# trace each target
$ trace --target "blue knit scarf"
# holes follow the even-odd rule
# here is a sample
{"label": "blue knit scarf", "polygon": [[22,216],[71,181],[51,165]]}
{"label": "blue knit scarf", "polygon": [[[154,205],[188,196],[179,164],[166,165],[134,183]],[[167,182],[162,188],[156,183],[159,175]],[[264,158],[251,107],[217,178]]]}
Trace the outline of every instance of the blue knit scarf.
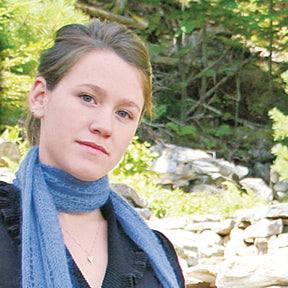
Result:
{"label": "blue knit scarf", "polygon": [[44,165],[39,162],[39,146],[34,146],[21,164],[15,180],[14,184],[21,192],[22,224],[21,236],[22,240],[22,287],[28,288],[32,287],[43,288],[69,288],[73,287],[68,267],[62,233],[58,218],[58,212],[75,213],[87,213],[99,208],[105,204],[110,196],[114,207],[116,215],[126,233],[131,237],[138,246],[146,252],[157,276],[164,288],[175,288],[179,287],[175,273],[158,239],[132,207],[120,196],[110,188],[107,176],[95,181],[87,182],[75,178],[63,171],[48,165]]}

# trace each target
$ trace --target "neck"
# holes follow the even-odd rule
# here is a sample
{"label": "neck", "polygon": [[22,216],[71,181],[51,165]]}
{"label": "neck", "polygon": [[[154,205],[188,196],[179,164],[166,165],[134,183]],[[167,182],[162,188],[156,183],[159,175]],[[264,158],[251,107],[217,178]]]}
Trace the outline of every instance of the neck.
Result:
{"label": "neck", "polygon": [[97,209],[90,212],[84,213],[71,213],[59,212],[58,215],[59,219],[61,224],[70,223],[68,224],[72,223],[76,226],[82,226],[83,224],[93,222],[93,223],[103,221],[105,221],[105,219],[102,214],[100,209]]}
{"label": "neck", "polygon": [[42,164],[41,166],[46,183],[52,196],[58,212],[65,212],[71,214],[88,213],[100,208],[105,204],[109,197],[110,189],[109,185],[108,176],[105,176],[95,181],[83,181],[75,178],[69,174],[61,170],[51,166]]}

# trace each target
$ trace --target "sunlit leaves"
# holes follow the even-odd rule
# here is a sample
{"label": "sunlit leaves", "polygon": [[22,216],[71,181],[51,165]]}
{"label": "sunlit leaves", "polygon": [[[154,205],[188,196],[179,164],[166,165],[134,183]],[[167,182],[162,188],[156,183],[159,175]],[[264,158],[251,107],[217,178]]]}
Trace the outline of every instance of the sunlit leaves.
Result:
{"label": "sunlit leaves", "polygon": [[20,0],[11,0],[1,2],[0,9],[0,25],[1,47],[1,69],[0,71],[2,79],[1,88],[1,105],[0,114],[1,116],[0,125],[17,123],[21,118],[25,99],[30,90],[33,79],[36,76],[39,56],[40,52],[50,46],[55,33],[57,29],[66,24],[75,23],[86,23],[89,17],[74,8],[75,0],[51,0],[47,1],[35,0],[24,1]]}
{"label": "sunlit leaves", "polygon": [[[288,181],[288,147],[282,143],[278,143],[273,146],[271,151],[276,157],[272,166],[273,169],[280,175],[280,179],[286,181]],[[284,115],[282,112],[275,108],[269,111],[269,115],[273,121],[273,126],[272,126],[274,134],[274,137],[275,141],[282,141],[288,138],[288,116]]]}
{"label": "sunlit leaves", "polygon": [[282,140],[288,137],[288,116],[286,116],[280,111],[276,108],[274,108],[268,112],[270,117],[273,121],[273,126],[272,126],[274,134],[274,140]]}

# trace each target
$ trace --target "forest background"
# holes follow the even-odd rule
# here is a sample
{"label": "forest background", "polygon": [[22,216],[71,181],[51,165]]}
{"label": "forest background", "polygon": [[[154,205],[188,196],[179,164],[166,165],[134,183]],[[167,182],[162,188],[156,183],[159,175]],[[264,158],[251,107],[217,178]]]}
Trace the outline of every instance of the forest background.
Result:
{"label": "forest background", "polygon": [[[37,74],[38,59],[41,51],[50,46],[56,30],[65,24],[74,23],[85,23],[92,17],[117,21],[126,25],[141,37],[149,49],[153,68],[155,113],[153,119],[145,118],[137,133],[138,139],[128,153],[124,164],[114,173],[116,178],[125,170],[130,176],[139,173],[147,177],[147,168],[153,158],[147,147],[151,144],[159,143],[171,143],[188,147],[216,151],[218,157],[249,167],[253,176],[259,176],[258,163],[271,167],[272,163],[285,181],[288,177],[286,170],[288,152],[286,147],[288,102],[287,90],[288,78],[288,52],[287,48],[288,32],[288,0],[144,0],[140,1],[122,0],[107,1],[83,0],[52,0],[48,1],[32,0],[0,0],[0,41],[1,73],[0,132],[7,138],[12,138],[22,146],[25,141],[25,131],[20,128],[25,112],[25,99]],[[163,204],[172,197],[169,191],[161,190],[161,198],[154,199],[152,205],[159,215],[166,214],[173,204]],[[200,206],[189,197],[190,204],[187,209],[187,195],[181,191],[176,192],[183,198],[178,211],[193,213],[195,206]],[[159,191],[154,187],[146,187],[152,183],[134,184],[140,191]],[[281,140],[283,144],[275,145],[274,140]],[[134,162],[136,168],[126,169]],[[210,206],[215,209],[215,198]]]}

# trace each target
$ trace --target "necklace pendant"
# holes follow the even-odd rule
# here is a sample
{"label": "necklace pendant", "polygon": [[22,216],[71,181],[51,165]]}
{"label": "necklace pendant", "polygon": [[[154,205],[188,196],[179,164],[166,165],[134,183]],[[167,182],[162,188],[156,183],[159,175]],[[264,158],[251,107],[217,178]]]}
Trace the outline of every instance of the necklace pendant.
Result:
{"label": "necklace pendant", "polygon": [[87,259],[90,264],[94,264],[94,257],[92,256],[88,256]]}

